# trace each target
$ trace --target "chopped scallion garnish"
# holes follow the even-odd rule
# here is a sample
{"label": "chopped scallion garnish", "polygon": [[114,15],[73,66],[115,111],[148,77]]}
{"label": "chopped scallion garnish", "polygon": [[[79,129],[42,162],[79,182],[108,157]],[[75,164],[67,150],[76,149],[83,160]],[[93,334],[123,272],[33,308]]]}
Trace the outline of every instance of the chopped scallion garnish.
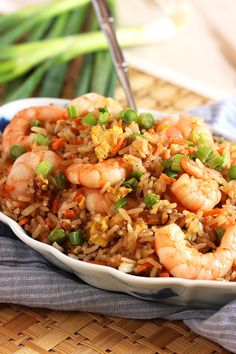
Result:
{"label": "chopped scallion garnish", "polygon": [[35,141],[38,145],[43,146],[49,146],[51,142],[50,141],[46,135],[42,133],[38,133],[40,134],[37,134],[33,141],[34,143]]}
{"label": "chopped scallion garnish", "polygon": [[160,200],[159,196],[154,193],[150,193],[145,196],[144,201],[145,204],[148,209],[151,209],[153,206],[154,205],[160,201]]}
{"label": "chopped scallion garnish", "polygon": [[235,180],[236,178],[236,165],[232,165],[229,169],[228,172],[228,176],[230,179],[231,180]]}
{"label": "chopped scallion garnish", "polygon": [[216,242],[217,246],[219,246],[221,242],[221,240],[225,232],[225,229],[223,228],[218,228],[220,229],[216,230],[215,239],[216,237]]}
{"label": "chopped scallion garnish", "polygon": [[178,175],[179,174],[175,171],[173,171],[169,169],[165,172],[169,177],[174,178],[176,178]]}
{"label": "chopped scallion garnish", "polygon": [[101,107],[99,108],[99,112],[103,112],[102,113],[108,112],[109,114],[109,111],[107,107],[105,106],[103,107]]}
{"label": "chopped scallion garnish", "polygon": [[35,170],[35,173],[38,175],[43,175],[41,176],[46,177],[50,174],[51,170],[52,172],[53,164],[48,161],[42,161],[37,167]]}
{"label": "chopped scallion garnish", "polygon": [[73,105],[67,107],[67,111],[69,118],[77,118],[79,115],[79,111],[77,106]]}
{"label": "chopped scallion garnish", "polygon": [[211,157],[213,153],[213,151],[210,147],[206,146],[202,146],[196,151],[195,156],[195,157],[200,159],[203,164],[205,164]]}
{"label": "chopped scallion garnish", "polygon": [[93,126],[97,124],[97,120],[96,119],[92,113],[88,113],[87,115],[83,117],[82,122],[82,124],[89,126]]}
{"label": "chopped scallion garnish", "polygon": [[227,159],[225,155],[215,155],[211,157],[207,162],[207,164],[210,168],[219,170],[223,170],[223,169],[225,166],[227,162]]}
{"label": "chopped scallion garnish", "polygon": [[132,171],[129,176],[130,178],[134,178],[138,180],[139,182],[140,180],[140,179],[143,174],[143,172],[139,170],[134,170],[136,171]]}
{"label": "chopped scallion garnish", "polygon": [[185,157],[187,156],[181,154],[177,154],[173,157],[171,165],[171,169],[172,171],[181,172],[183,171],[181,165],[181,160]]}
{"label": "chopped scallion garnish", "polygon": [[56,174],[54,178],[55,178],[56,184],[57,189],[60,190],[64,189],[67,185],[68,182],[66,178],[63,174],[59,172],[59,173]]}
{"label": "chopped scallion garnish", "polygon": [[26,152],[26,148],[23,145],[19,144],[14,144],[10,149],[10,156],[15,160],[19,157]]}
{"label": "chopped scallion garnish", "polygon": [[66,234],[64,230],[59,228],[57,228],[53,229],[50,233],[49,232],[48,239],[50,243],[56,242],[59,243],[65,240],[66,236]]}
{"label": "chopped scallion garnish", "polygon": [[117,211],[128,203],[128,202],[127,198],[123,197],[119,199],[114,206],[115,211]]}
{"label": "chopped scallion garnish", "polygon": [[138,184],[138,180],[136,178],[133,178],[129,179],[130,180],[124,182],[123,185],[127,188],[132,189],[134,192],[137,188]]}
{"label": "chopped scallion garnish", "polygon": [[98,124],[101,125],[103,125],[107,123],[109,119],[110,114],[109,113],[108,111],[103,111],[105,112],[99,112],[98,120]]}
{"label": "chopped scallion garnish", "polygon": [[170,169],[168,168],[170,168],[172,163],[171,160],[166,159],[164,160],[163,160],[162,164],[164,168]]}
{"label": "chopped scallion garnish", "polygon": [[30,127],[40,127],[41,124],[39,120],[35,119],[33,119],[30,123]]}
{"label": "chopped scallion garnish", "polygon": [[84,241],[83,235],[83,231],[80,229],[69,233],[68,238],[69,236],[69,241],[71,245],[82,245]]}

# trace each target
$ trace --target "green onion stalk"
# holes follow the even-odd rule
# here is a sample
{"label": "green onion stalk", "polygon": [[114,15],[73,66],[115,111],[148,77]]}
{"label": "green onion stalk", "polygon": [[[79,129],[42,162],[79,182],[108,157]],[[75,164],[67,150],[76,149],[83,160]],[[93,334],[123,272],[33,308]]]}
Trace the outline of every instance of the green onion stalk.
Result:
{"label": "green onion stalk", "polygon": [[[65,80],[68,68],[68,63],[62,63],[62,64],[54,66],[47,72],[41,87],[39,94],[39,96],[44,97],[59,97]],[[88,11],[88,5],[85,5],[76,10],[72,13],[67,13],[68,17],[67,25],[66,26],[63,34],[61,35],[65,36],[73,34],[78,33],[82,30]]]}
{"label": "green onion stalk", "polygon": [[[102,95],[107,96],[114,97],[116,77],[113,66],[111,57],[109,51],[103,50],[96,53],[87,54],[84,58],[77,86],[76,85],[75,96],[79,96],[84,94],[88,92],[96,92]],[[94,11],[93,11],[89,26],[88,28],[89,32],[97,31],[99,29],[99,25]],[[109,0],[109,5],[114,17],[114,0]]]}
{"label": "green onion stalk", "polygon": [[46,8],[43,5],[33,17],[33,15],[15,27],[0,38],[0,44],[11,44],[33,28],[42,22],[52,18],[52,17],[57,16],[67,11],[69,11],[84,5],[88,4],[91,0],[63,0],[65,1],[59,0],[61,1],[55,1],[49,4]]}
{"label": "green onion stalk", "polygon": [[[100,30],[92,33],[86,33],[59,38],[51,39],[29,43],[10,46],[0,46],[0,59],[7,58],[8,56],[9,60],[0,62],[0,83],[5,83],[27,72],[37,65],[48,59],[57,57],[55,60],[55,64],[59,64],[64,63],[80,55],[83,55],[92,52],[96,52],[103,49],[107,49],[107,41],[104,35]],[[120,29],[117,32],[118,38],[120,45],[124,47],[151,43],[155,41],[155,36],[150,30],[150,26],[142,26],[138,27],[132,27]]]}
{"label": "green onion stalk", "polygon": [[[44,62],[38,67],[35,70],[21,85],[17,87],[15,91],[11,92],[5,98],[4,102],[6,102],[30,96],[42,79],[43,76],[45,75],[43,84],[39,93],[39,96],[44,97],[59,97],[65,79],[67,68],[67,64],[63,64],[55,66],[57,59],[53,58]],[[53,25],[50,31],[47,36],[49,39],[58,37],[64,34],[72,33],[74,31],[81,31],[85,17],[87,13],[88,5],[81,7],[77,10],[70,16],[70,13],[66,13],[60,16],[55,20]]]}

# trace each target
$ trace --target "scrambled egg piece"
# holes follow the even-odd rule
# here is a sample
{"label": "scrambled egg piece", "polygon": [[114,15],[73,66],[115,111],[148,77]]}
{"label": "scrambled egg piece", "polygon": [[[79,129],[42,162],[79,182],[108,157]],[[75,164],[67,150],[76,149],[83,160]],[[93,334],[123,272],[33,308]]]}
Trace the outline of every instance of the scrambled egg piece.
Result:
{"label": "scrambled egg piece", "polygon": [[95,146],[95,153],[99,161],[102,161],[108,157],[109,155],[113,150],[117,141],[118,136],[122,134],[124,130],[120,127],[116,125],[113,126],[113,127],[109,129],[103,130],[101,126],[93,126],[91,130],[91,132],[92,140]]}
{"label": "scrambled egg piece", "polygon": [[108,217],[104,217],[101,224],[94,222],[93,223],[90,230],[90,236],[89,241],[92,243],[101,247],[106,247],[112,237],[109,237],[103,232],[108,230],[108,223],[109,219]]}

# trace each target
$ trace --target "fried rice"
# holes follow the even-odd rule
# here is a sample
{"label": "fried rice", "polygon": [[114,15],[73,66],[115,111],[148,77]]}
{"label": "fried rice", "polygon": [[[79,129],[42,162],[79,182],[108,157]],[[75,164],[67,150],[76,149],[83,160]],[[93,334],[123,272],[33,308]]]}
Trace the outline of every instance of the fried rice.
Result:
{"label": "fried rice", "polygon": [[[101,186],[100,191],[110,208],[103,212],[89,211],[86,205],[86,194],[81,184],[74,184],[64,178],[62,186],[58,186],[54,173],[44,175],[34,173],[33,177],[27,181],[27,193],[19,194],[16,199],[11,197],[11,190],[7,184],[7,178],[14,165],[14,156],[1,152],[0,164],[0,203],[2,212],[17,221],[32,238],[52,245],[70,257],[83,261],[113,267],[123,272],[140,276],[157,277],[172,277],[171,271],[160,262],[155,246],[155,236],[158,230],[166,225],[177,224],[184,233],[186,245],[202,253],[212,253],[218,248],[223,232],[236,221],[236,177],[229,174],[230,167],[236,165],[236,145],[232,143],[211,135],[201,118],[181,115],[177,118],[167,117],[162,120],[145,120],[148,116],[133,115],[126,110],[116,114],[109,112],[109,107],[104,106],[80,112],[80,106],[76,117],[69,117],[29,128],[28,134],[44,134],[49,141],[49,145],[42,145],[35,139],[27,150],[34,152],[53,150],[62,159],[64,171],[73,164],[93,164],[102,163],[110,159],[121,159],[127,172],[126,177],[113,184],[108,181]],[[219,202],[208,210],[191,210],[175,196],[170,187],[185,173],[181,165],[182,158],[187,158],[195,163],[199,169],[206,170],[217,185],[221,195]],[[217,280],[236,281],[236,270],[233,265],[228,272]],[[199,156],[202,147],[207,147],[211,156],[207,161],[206,156]],[[108,111],[109,117],[104,124],[99,123],[100,114]],[[212,156],[223,157],[218,164],[211,165]],[[55,230],[63,230],[63,238],[52,237]],[[83,118],[89,115],[96,119],[90,121]],[[211,198],[210,194],[203,197]],[[3,148],[1,136],[1,151]],[[152,194],[154,202],[150,200]]]}

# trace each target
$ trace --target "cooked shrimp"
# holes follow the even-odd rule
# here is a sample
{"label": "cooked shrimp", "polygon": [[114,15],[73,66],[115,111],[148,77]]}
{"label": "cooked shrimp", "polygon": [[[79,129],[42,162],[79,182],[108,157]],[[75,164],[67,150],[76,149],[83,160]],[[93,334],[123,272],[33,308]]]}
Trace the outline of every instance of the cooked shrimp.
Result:
{"label": "cooked shrimp", "polygon": [[70,105],[76,105],[78,108],[80,114],[93,111],[93,110],[98,109],[102,107],[107,107],[110,113],[114,115],[118,115],[122,110],[123,109],[121,105],[115,100],[111,98],[102,96],[98,94],[94,93],[89,93],[82,96],[78,97],[74,99],[70,102]]}
{"label": "cooked shrimp", "polygon": [[99,189],[87,188],[83,188],[82,191],[85,197],[85,203],[86,209],[90,212],[103,214],[107,214],[109,210],[112,206],[113,204],[110,200],[109,198],[106,198],[106,194],[102,194]]}
{"label": "cooked shrimp", "polygon": [[8,188],[10,197],[17,200],[19,195],[29,195],[29,183],[34,176],[34,172],[37,167],[42,161],[46,161],[50,162],[53,166],[52,172],[56,172],[57,170],[61,169],[61,158],[55,153],[51,151],[41,151],[37,152],[28,152],[22,155],[15,161],[9,174],[7,178],[6,185]]}
{"label": "cooked shrimp", "polygon": [[109,182],[111,186],[115,184],[120,181],[124,180],[126,176],[126,170],[123,164],[121,159],[109,159],[102,162],[95,164],[73,164],[66,169],[66,175],[69,181],[74,184],[80,184],[86,187],[93,188],[103,188],[106,183]]}
{"label": "cooked shrimp", "polygon": [[208,179],[204,180],[195,178],[196,177],[191,177],[187,174],[183,174],[179,179],[172,184],[171,189],[172,192],[175,196],[188,210],[193,211],[199,211],[197,210],[207,211],[213,209],[219,202],[221,198],[221,193],[219,189],[219,184],[212,179]]}
{"label": "cooked shrimp", "polygon": [[44,123],[49,122],[53,123],[60,119],[66,119],[67,115],[66,108],[58,107],[54,105],[48,105],[46,106],[38,106],[24,109],[17,113],[5,129],[3,135],[3,139],[2,143],[4,156],[7,156],[12,145],[16,144],[20,144],[28,148],[29,148],[36,134],[31,132],[30,125],[31,120],[38,120]]}
{"label": "cooked shrimp", "polygon": [[199,279],[214,280],[222,277],[229,271],[230,271],[234,264],[236,255],[236,227],[235,225],[228,228],[223,236],[220,245],[216,250],[216,251],[204,254],[200,252],[195,248],[188,246],[185,239],[185,235],[180,228],[180,227],[175,224],[171,224],[157,230],[155,237],[155,248],[161,264],[175,277],[190,279]]}
{"label": "cooked shrimp", "polygon": [[208,140],[206,141],[211,144],[213,143],[213,137],[211,132],[208,126],[203,122],[201,118],[188,115],[181,115],[178,117],[167,117],[162,120],[158,126],[158,131],[165,135],[169,138],[179,138],[190,139],[194,142],[198,142],[197,141],[201,135],[204,135],[204,138]]}

